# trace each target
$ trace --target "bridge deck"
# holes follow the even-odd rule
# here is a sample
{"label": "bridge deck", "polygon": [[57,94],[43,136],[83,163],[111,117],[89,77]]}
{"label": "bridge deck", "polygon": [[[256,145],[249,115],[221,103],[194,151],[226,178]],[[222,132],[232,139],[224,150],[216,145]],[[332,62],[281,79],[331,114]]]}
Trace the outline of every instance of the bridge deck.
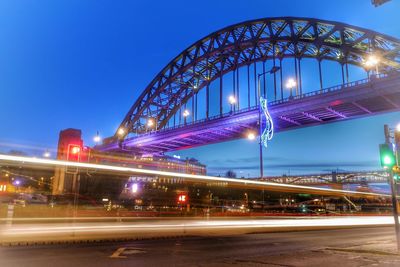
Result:
{"label": "bridge deck", "polygon": [[[388,75],[374,76],[370,78],[305,94],[269,103],[270,113],[274,121],[275,131],[282,131],[356,118],[400,110],[400,74],[395,73]],[[145,134],[125,139],[121,145],[116,142],[101,145],[96,148],[103,151],[127,150],[136,153],[160,153],[227,141],[245,137],[249,131],[257,131],[258,107],[254,107],[238,111],[234,113],[228,113],[212,118],[196,121],[192,123]]]}

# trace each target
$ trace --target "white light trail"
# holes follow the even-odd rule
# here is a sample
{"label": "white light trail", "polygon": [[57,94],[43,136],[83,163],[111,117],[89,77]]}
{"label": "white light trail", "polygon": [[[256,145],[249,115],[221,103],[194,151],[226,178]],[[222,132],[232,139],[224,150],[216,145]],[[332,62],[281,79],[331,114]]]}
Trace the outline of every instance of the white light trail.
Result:
{"label": "white light trail", "polygon": [[54,234],[69,234],[70,232],[81,233],[114,233],[115,231],[138,232],[158,231],[163,232],[167,232],[173,230],[190,229],[197,230],[225,230],[261,228],[288,229],[293,227],[298,228],[312,229],[324,227],[351,227],[374,226],[387,226],[395,224],[392,216],[356,216],[352,217],[319,217],[287,219],[252,219],[248,220],[238,219],[206,220],[185,220],[157,221],[141,223],[136,222],[116,223],[81,223],[72,225],[68,224],[56,224],[18,225],[4,228],[0,233],[3,237],[22,236],[30,237],[39,235]]}
{"label": "white light trail", "polygon": [[235,178],[229,178],[212,176],[200,175],[162,171],[118,166],[98,164],[78,162],[67,161],[48,159],[8,155],[0,154],[0,161],[14,162],[19,163],[26,164],[26,163],[55,166],[76,167],[118,172],[142,174],[178,178],[207,182],[225,182],[239,185],[264,187],[271,190],[282,191],[289,190],[299,192],[308,192],[313,191],[314,194],[333,195],[346,195],[364,197],[382,197],[389,198],[391,195],[374,193],[343,190],[297,185],[275,183],[269,182]]}

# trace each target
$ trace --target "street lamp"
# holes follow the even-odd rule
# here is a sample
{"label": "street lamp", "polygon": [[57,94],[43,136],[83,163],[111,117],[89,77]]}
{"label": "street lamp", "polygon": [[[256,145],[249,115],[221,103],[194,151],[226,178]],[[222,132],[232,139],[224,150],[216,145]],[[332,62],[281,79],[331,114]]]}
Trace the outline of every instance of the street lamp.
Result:
{"label": "street lamp", "polygon": [[186,120],[187,118],[190,114],[189,110],[185,109],[183,112],[184,121],[184,125],[186,125]]}
{"label": "street lamp", "polygon": [[290,89],[290,95],[289,99],[292,99],[293,97],[293,88],[297,85],[296,81],[292,78],[289,78],[286,84],[286,87]]}
{"label": "street lamp", "polygon": [[150,118],[148,119],[146,124],[149,129],[150,129],[154,128],[156,132],[157,130],[157,123],[156,119],[152,118]]}
{"label": "street lamp", "polygon": [[374,68],[375,66],[375,74],[379,74],[378,66],[380,61],[379,58],[374,55],[370,55],[364,63],[367,68]]}
{"label": "street lamp", "polygon": [[185,109],[183,112],[183,116],[186,117],[188,117],[190,114],[189,110]]}
{"label": "street lamp", "polygon": [[95,135],[93,139],[96,144],[100,142],[101,140],[101,138],[98,131],[97,132],[96,137]]}
{"label": "street lamp", "polygon": [[125,129],[122,127],[118,129],[118,135],[122,137],[125,133]]}
{"label": "street lamp", "polygon": [[230,95],[228,98],[229,102],[231,105],[231,113],[233,112],[234,106],[235,105],[237,101],[234,95]]}
{"label": "street lamp", "polygon": [[50,153],[47,149],[43,154],[43,157],[48,158],[52,155]]}
{"label": "street lamp", "polygon": [[255,140],[256,136],[254,132],[249,132],[247,135],[247,139],[252,141]]}

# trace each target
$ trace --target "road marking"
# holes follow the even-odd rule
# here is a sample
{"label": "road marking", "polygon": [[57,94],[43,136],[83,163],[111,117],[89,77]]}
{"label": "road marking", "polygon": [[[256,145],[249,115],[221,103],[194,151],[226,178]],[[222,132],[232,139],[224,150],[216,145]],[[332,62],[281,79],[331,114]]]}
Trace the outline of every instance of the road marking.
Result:
{"label": "road marking", "polygon": [[125,250],[126,248],[124,247],[120,247],[122,248],[118,248],[110,257],[111,258],[128,258],[125,256],[120,256],[120,254],[122,254]]}
{"label": "road marking", "polygon": [[146,253],[146,251],[142,249],[138,248],[130,247],[120,247],[122,248],[118,248],[110,257],[111,258],[127,258],[127,255],[131,255],[135,254]]}

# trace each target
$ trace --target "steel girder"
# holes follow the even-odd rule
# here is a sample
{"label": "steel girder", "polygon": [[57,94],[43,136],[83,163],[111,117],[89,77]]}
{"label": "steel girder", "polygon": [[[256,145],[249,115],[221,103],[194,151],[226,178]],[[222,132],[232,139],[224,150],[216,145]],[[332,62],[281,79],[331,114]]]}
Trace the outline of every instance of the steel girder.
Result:
{"label": "steel girder", "polygon": [[381,71],[389,71],[395,69],[400,69],[400,40],[392,37],[369,30],[337,22],[308,18],[286,17],[278,17],[248,21],[227,27],[215,32],[196,42],[181,53],[163,68],[142,93],[126,115],[120,127],[124,129],[124,135],[115,134],[114,139],[123,139],[130,133],[143,133],[146,129],[146,121],[150,118],[155,119],[159,130],[164,128],[172,116],[189,100],[193,93],[196,93],[211,82],[225,74],[238,68],[255,62],[273,59],[281,60],[290,57],[337,61],[341,64],[350,64],[362,66],[368,55],[373,54],[379,55]]}

